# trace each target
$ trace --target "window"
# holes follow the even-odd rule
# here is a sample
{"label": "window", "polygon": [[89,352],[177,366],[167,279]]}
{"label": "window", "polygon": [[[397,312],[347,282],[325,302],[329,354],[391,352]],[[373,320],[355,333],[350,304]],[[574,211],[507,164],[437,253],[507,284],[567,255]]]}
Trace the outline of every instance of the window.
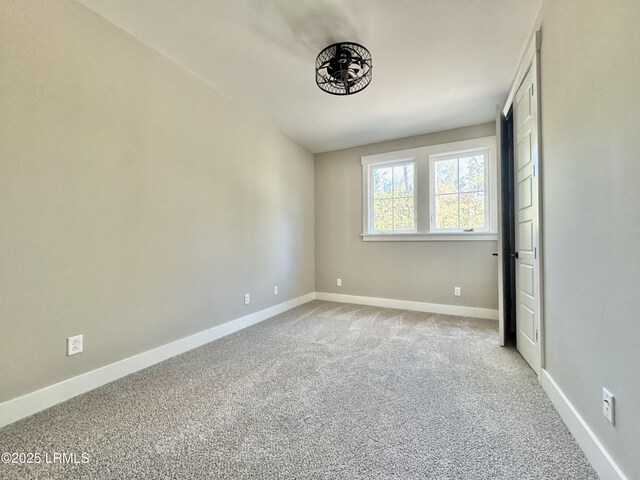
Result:
{"label": "window", "polygon": [[434,156],[430,157],[431,166],[430,171],[431,183],[430,187],[432,212],[431,217],[431,231],[487,231],[488,209],[489,202],[486,201],[487,179],[487,160],[489,155],[487,149],[482,151]]}
{"label": "window", "polygon": [[398,232],[415,231],[414,162],[406,162],[400,164],[375,166],[371,168],[372,183],[372,218],[373,232]]}
{"label": "window", "polygon": [[493,240],[497,238],[496,196],[495,137],[483,138],[362,157],[363,175],[363,237],[364,241],[393,240]]}

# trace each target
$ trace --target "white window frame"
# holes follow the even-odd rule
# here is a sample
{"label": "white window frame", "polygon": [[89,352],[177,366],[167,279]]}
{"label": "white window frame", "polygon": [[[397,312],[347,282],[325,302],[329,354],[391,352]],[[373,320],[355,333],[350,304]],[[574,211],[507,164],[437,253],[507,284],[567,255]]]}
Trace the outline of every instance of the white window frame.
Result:
{"label": "white window frame", "polygon": [[[362,173],[362,213],[362,241],[497,241],[497,177],[496,136],[488,136],[480,138],[365,156],[361,157]],[[485,165],[485,198],[488,211],[487,222],[488,228],[482,231],[444,230],[436,231],[432,219],[434,202],[432,162],[432,158],[441,158],[446,155],[455,155],[467,152],[475,152],[487,149],[489,158]],[[373,230],[373,191],[372,171],[375,166],[404,164],[414,162],[414,173],[415,231],[407,231],[377,232]]]}
{"label": "white window frame", "polygon": [[[492,219],[491,204],[491,165],[489,148],[481,148],[479,149],[465,150],[429,156],[429,183],[430,205],[430,226],[429,231],[432,233],[466,233],[473,232],[484,233],[491,232],[491,217]],[[435,167],[436,161],[440,161],[452,159],[458,159],[470,154],[481,154],[485,154],[484,171],[485,218],[485,228],[477,228],[470,231],[462,228],[450,229],[438,229],[436,225],[436,210]],[[460,195],[459,190],[456,194]]]}
{"label": "white window frame", "polygon": [[[371,233],[378,235],[399,235],[415,233],[417,232],[417,218],[416,191],[417,183],[415,175],[415,158],[411,158],[388,162],[382,162],[370,165],[368,169],[368,183],[372,186],[368,190],[368,228]],[[376,231],[374,228],[374,212],[373,203],[374,205],[373,173],[374,169],[380,167],[390,167],[403,166],[405,165],[412,165],[414,169],[413,185],[414,189],[413,197],[414,203],[414,228],[412,229],[385,231]]]}

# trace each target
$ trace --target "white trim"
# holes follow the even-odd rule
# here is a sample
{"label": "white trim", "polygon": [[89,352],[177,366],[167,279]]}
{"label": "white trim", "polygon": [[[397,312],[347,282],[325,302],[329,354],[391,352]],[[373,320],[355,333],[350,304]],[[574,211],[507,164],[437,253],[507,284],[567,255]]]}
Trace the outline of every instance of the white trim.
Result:
{"label": "white trim", "polygon": [[500,105],[496,105],[496,164],[497,188],[496,196],[497,198],[497,223],[499,227],[497,234],[497,246],[496,253],[498,254],[496,258],[498,265],[498,300],[499,322],[499,338],[500,346],[505,346],[506,342],[505,314],[504,307],[503,262],[504,241],[503,233],[502,190],[502,159],[503,153],[502,149],[503,137],[502,127],[503,119],[502,110]]}
{"label": "white trim", "polygon": [[315,299],[317,295],[313,292],[296,298],[230,321],[195,334],[127,358],[19,397],[12,399],[0,404],[0,427],[4,426],[31,415],[93,389],[155,364],[223,337],[260,322]]}
{"label": "white trim", "polygon": [[543,177],[544,173],[542,139],[541,91],[540,87],[541,73],[541,54],[540,50],[541,44],[541,31],[537,30],[535,38],[536,46],[536,52],[532,61],[532,68],[535,68],[535,97],[537,140],[537,157],[535,167],[535,176],[537,184],[538,206],[537,210],[538,220],[538,227],[536,248],[538,267],[538,297],[539,319],[538,323],[539,331],[539,354],[541,371],[546,367],[545,346],[546,336],[544,310],[544,300],[545,296],[544,283],[544,258],[543,231],[544,227],[543,222]]}
{"label": "white trim", "polygon": [[498,238],[498,234],[489,232],[460,232],[458,233],[389,233],[365,234],[361,235],[363,241],[371,242],[372,241],[496,241]]}
{"label": "white trim", "polygon": [[365,165],[413,159],[423,156],[451,153],[452,152],[473,151],[484,146],[495,144],[496,138],[495,134],[490,136],[482,137],[466,140],[414,148],[377,154],[361,156],[361,164]]}
{"label": "white trim", "polygon": [[600,477],[604,480],[627,480],[627,478],[583,418],[575,408],[553,379],[547,370],[542,369],[540,379],[543,388],[552,402],[556,409],[588,459]]}
{"label": "white trim", "polygon": [[[411,241],[436,240],[440,241],[461,240],[488,240],[484,237],[472,237],[468,233],[479,234],[488,233],[493,235],[493,240],[497,239],[497,193],[496,142],[496,135],[477,138],[372,155],[361,156],[362,174],[362,241]],[[433,186],[429,172],[431,162],[430,157],[434,156],[474,152],[479,150],[487,150],[489,156],[486,168],[487,181],[485,187],[487,207],[487,228],[476,232],[450,231],[432,232],[431,212],[432,208],[431,191]],[[372,170],[374,166],[383,165],[401,164],[407,162],[414,162],[414,180],[415,230],[405,233],[396,231],[384,232],[374,232],[372,226],[373,221],[372,210]],[[437,239],[433,234],[440,235]],[[455,238],[457,236],[465,238]]]}
{"label": "white trim", "polygon": [[533,33],[522,56],[519,64],[514,76],[506,99],[502,108],[503,116],[507,115],[511,107],[516,94],[530,67],[534,56],[540,50],[541,44],[541,30],[539,29]]}
{"label": "white trim", "polygon": [[415,311],[480,318],[494,320],[498,319],[498,310],[473,307],[439,304],[383,298],[320,292],[316,292],[316,299],[341,303],[355,304]]}

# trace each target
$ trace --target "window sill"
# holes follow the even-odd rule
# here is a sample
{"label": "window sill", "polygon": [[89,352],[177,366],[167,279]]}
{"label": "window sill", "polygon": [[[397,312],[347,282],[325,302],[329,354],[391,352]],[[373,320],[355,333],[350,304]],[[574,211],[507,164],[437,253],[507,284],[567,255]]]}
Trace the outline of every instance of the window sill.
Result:
{"label": "window sill", "polygon": [[362,240],[366,242],[375,241],[426,241],[496,241],[498,238],[498,234],[489,232],[471,232],[467,233],[406,233],[400,234],[396,233],[390,234],[361,234]]}

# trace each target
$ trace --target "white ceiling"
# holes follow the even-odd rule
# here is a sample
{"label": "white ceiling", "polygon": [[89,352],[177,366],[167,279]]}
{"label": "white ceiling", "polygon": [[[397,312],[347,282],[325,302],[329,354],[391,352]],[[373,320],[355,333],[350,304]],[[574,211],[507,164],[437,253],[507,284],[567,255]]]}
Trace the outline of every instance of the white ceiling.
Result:
{"label": "white ceiling", "polygon": [[[288,136],[314,153],[491,121],[495,116],[495,106],[503,101],[539,9],[542,0],[134,0],[79,0],[85,5],[182,66],[224,94],[269,120]],[[322,92],[315,84],[314,61],[321,48],[338,41],[354,41],[367,46],[373,57],[373,79],[368,89],[351,96],[335,96]]]}

